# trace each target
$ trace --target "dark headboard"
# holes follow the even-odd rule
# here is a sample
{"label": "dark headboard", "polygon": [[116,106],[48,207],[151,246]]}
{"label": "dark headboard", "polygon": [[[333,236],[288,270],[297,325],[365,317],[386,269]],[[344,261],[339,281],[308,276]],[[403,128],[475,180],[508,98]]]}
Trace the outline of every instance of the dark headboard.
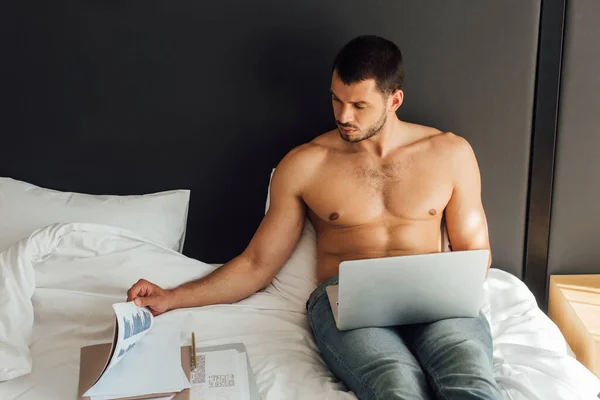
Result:
{"label": "dark headboard", "polygon": [[0,174],[54,189],[93,193],[134,194],[177,188],[190,188],[192,193],[185,253],[208,262],[224,262],[243,250],[262,218],[270,171],[290,149],[333,127],[329,89],[332,58],[344,43],[360,34],[377,34],[393,40],[402,49],[406,61],[405,102],[400,111],[400,118],[454,132],[469,139],[480,162],[483,184],[483,201],[487,212],[495,265],[522,278],[540,10],[540,0],[507,0],[488,2],[432,0],[422,1],[306,1],[293,3],[267,0],[248,2],[217,1],[35,1],[22,8],[24,19],[13,27],[21,45],[11,47],[15,75],[6,84],[17,99],[3,121],[4,145],[0,149]]}

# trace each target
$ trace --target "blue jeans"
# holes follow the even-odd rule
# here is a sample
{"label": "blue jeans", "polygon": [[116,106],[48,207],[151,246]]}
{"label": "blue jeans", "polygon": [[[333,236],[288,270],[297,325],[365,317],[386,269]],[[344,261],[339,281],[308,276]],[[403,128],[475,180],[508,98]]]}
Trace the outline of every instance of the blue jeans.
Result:
{"label": "blue jeans", "polygon": [[426,324],[416,324],[385,328],[365,328],[343,331],[337,329],[325,290],[326,286],[337,284],[338,280],[336,276],[321,284],[311,295],[307,303],[308,318],[315,340],[324,360],[334,374],[362,400],[421,399],[503,399],[502,395],[493,375],[491,328],[482,313],[476,318],[453,318]]}

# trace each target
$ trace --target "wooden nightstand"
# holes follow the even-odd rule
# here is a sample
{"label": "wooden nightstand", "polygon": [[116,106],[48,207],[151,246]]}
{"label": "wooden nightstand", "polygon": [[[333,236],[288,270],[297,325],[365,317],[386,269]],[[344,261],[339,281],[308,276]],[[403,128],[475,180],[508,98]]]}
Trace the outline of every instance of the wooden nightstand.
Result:
{"label": "wooden nightstand", "polygon": [[579,361],[600,378],[600,275],[551,275],[550,280],[548,313],[550,317],[557,325]]}

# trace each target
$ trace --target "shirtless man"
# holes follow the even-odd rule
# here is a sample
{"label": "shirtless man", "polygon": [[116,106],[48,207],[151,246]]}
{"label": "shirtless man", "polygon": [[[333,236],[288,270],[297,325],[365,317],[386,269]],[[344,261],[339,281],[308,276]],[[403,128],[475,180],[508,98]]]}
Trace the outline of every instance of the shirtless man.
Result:
{"label": "shirtless man", "polygon": [[402,105],[404,69],[401,51],[391,42],[375,36],[362,36],[347,43],[334,60],[331,89],[336,128],[289,152],[278,165],[272,179],[270,207],[247,248],[238,256],[206,277],[169,290],[163,289],[145,280],[140,280],[128,292],[128,299],[159,314],[176,308],[238,302],[268,285],[291,255],[302,232],[305,215],[310,219],[317,233],[319,285],[307,301],[308,320],[323,358],[333,372],[361,399],[498,399],[502,397],[492,374],[492,341],[489,325],[484,317],[448,319],[432,323],[388,328],[368,328],[345,331],[337,330],[325,291],[327,285],[336,284],[339,263],[345,260],[439,252],[441,248],[441,225],[443,215],[453,250],[489,249],[487,223],[481,199],[479,169],[472,149],[466,140],[456,135],[399,120],[395,112]]}

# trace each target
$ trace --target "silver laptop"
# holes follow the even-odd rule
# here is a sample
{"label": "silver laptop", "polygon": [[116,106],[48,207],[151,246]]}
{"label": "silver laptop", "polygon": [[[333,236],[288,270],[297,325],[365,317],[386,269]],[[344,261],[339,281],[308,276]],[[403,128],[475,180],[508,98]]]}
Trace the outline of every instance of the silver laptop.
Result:
{"label": "silver laptop", "polygon": [[339,264],[339,284],[326,289],[338,330],[347,330],[365,327],[380,327],[431,322],[448,318],[477,316],[484,301],[484,283],[489,256],[489,250],[460,251],[346,261]]}

